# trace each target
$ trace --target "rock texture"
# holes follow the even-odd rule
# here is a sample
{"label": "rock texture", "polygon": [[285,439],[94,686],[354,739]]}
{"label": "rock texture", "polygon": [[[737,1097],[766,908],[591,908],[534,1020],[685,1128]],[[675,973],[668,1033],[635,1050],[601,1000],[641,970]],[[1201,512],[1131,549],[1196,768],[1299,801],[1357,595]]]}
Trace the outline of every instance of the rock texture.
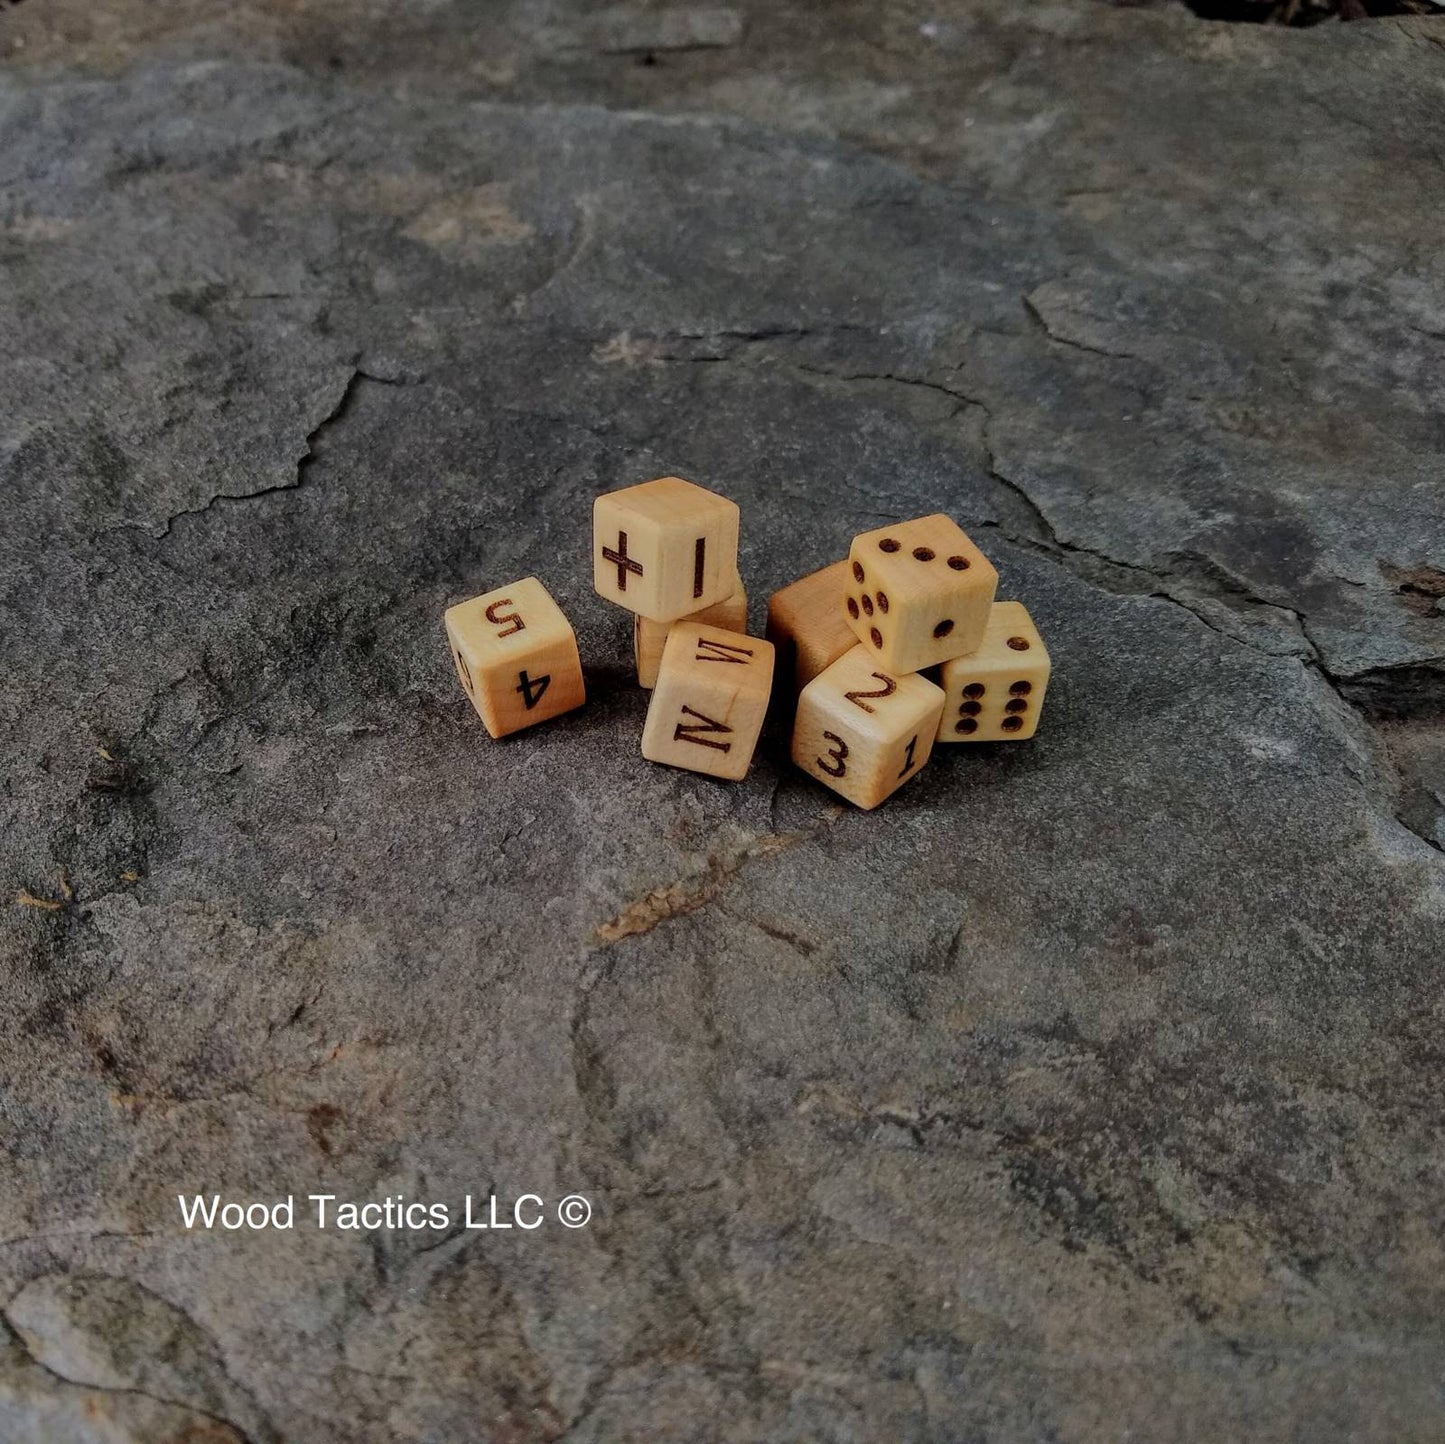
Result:
{"label": "rock texture", "polygon": [[[1041,1440],[1437,1440],[1444,1431],[1440,1067],[1445,916],[1445,481],[1441,480],[1440,21],[1378,22],[1297,32],[1211,25],[1174,6],[843,6],[825,20],[745,7],[499,9],[56,4],[9,12],[0,85],[0,732],[8,765],[0,811],[0,1437],[26,1441]],[[886,518],[946,508],[979,538],[1047,635],[1057,668],[1040,737],[1025,748],[951,749],[876,815],[843,810],[772,752],[736,787],[644,764],[624,618],[591,595],[584,558],[595,491],[667,471],[718,486],[744,506],[743,571],[755,601]],[[499,745],[486,740],[451,676],[438,621],[447,603],[528,571],[544,577],[578,627],[593,699],[584,711]],[[177,1193],[458,1200],[490,1191],[591,1198],[590,1227],[518,1233],[185,1233]]]}

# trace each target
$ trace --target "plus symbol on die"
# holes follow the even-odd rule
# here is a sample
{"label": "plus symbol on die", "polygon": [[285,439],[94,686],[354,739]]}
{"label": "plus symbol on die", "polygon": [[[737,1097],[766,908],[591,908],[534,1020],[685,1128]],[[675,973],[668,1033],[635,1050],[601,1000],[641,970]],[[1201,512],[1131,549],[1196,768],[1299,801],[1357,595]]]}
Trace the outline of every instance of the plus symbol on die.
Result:
{"label": "plus symbol on die", "polygon": [[627,533],[619,530],[618,551],[603,546],[602,555],[605,560],[616,565],[618,570],[617,584],[619,591],[625,592],[627,575],[630,572],[640,577],[644,574],[642,565],[633,558],[629,557],[627,551]]}

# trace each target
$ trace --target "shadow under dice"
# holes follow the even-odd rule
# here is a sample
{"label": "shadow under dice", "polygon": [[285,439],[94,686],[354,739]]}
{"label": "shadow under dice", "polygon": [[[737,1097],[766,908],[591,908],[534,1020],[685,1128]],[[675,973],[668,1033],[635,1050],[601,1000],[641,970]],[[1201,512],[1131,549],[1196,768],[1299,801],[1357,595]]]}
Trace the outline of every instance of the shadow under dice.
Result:
{"label": "shadow under dice", "polygon": [[897,675],[879,666],[865,647],[856,646],[814,678],[800,693],[791,750],[794,763],[860,808],[872,809],[922,769],[930,754],[944,706],[943,690],[919,675]]}
{"label": "shadow under dice", "polygon": [[491,737],[498,738],[542,722],[584,704],[585,688],[575,634],[560,608],[537,578],[530,577],[448,608],[444,620],[452,656],[463,687]]}
{"label": "shadow under dice", "polygon": [[961,528],[947,516],[939,514],[858,535],[850,548],[847,590],[843,600],[847,624],[876,661],[888,671],[901,674],[915,672],[972,651],[980,644],[997,585],[997,571]]}
{"label": "shadow under dice", "polygon": [[649,760],[728,780],[741,780],[749,768],[769,703],[774,667],[774,648],[768,641],[719,628],[683,621],[672,628],[666,642],[643,733],[642,754]]}
{"label": "shadow under dice", "polygon": [[993,604],[982,641],[977,651],[942,664],[940,679],[946,698],[937,740],[944,743],[1022,740],[1032,737],[1037,727],[1051,671],[1050,657],[1026,608],[1015,600]]}

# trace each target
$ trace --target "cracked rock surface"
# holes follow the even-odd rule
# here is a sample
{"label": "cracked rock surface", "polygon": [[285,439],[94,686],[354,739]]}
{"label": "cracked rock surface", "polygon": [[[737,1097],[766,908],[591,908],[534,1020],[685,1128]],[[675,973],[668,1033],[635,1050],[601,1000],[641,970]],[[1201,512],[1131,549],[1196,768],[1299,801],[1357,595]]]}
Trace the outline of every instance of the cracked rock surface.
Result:
{"label": "cracked rock surface", "polygon": [[[1440,1064],[1445,936],[1445,549],[1438,230],[1445,20],[1284,30],[1208,25],[1180,7],[840,5],[826,20],[761,6],[468,7],[56,4],[6,13],[0,88],[0,729],[7,763],[0,819],[0,1439],[358,1444],[396,1440],[1435,1441],[1444,1435]],[[759,624],[767,594],[887,519],[947,509],[976,537],[1041,625],[1056,664],[1042,729],[1029,745],[941,749],[921,779],[864,816],[785,766],[775,737],[745,783],[728,786],[644,763],[626,618],[591,594],[586,557],[595,492],[671,471],[719,488],[743,506],[742,568]],[[590,704],[530,734],[489,742],[454,681],[439,625],[446,604],[535,572],[578,629]],[[176,1194],[459,1200],[488,1193],[589,1196],[592,1225],[517,1233],[185,1233]]]}

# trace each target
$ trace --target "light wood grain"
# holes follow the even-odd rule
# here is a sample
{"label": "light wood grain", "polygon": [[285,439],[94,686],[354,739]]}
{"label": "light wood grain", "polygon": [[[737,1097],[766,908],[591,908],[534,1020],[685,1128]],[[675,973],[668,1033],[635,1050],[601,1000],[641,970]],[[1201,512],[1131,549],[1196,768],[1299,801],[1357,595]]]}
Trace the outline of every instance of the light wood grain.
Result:
{"label": "light wood grain", "polygon": [[937,514],[864,533],[854,539],[850,552],[847,588],[842,604],[847,626],[885,669],[902,674],[918,671],[975,650],[981,641],[998,581],[994,567],[960,527],[945,515]]}
{"label": "light wood grain", "polygon": [[649,760],[729,780],[741,780],[749,768],[769,702],[775,653],[769,641],[690,622],[679,622],[668,636],[644,729],[641,753]]}
{"label": "light wood grain", "polygon": [[[640,685],[646,689],[654,688],[667,637],[676,623],[661,623],[639,615],[634,618],[634,659]],[[741,579],[737,577],[733,593],[722,601],[680,620],[715,627],[742,634],[747,632],[747,595]]]}
{"label": "light wood grain", "polygon": [[798,766],[860,808],[872,809],[917,774],[929,759],[945,701],[942,690],[922,676],[890,673],[875,661],[867,648],[857,645],[817,676],[800,694],[792,739],[792,759]]}
{"label": "light wood grain", "polygon": [[823,670],[858,643],[842,610],[850,573],[848,561],[840,561],[807,575],[774,593],[769,601],[766,634],[778,650],[776,691],[790,688],[794,697]]}
{"label": "light wood grain", "polygon": [[1037,728],[1051,672],[1050,656],[1026,608],[1015,600],[993,604],[981,644],[974,653],[944,663],[939,674],[946,698],[936,740],[947,743],[1029,739]]}
{"label": "light wood grain", "polygon": [[737,575],[739,508],[730,500],[680,478],[666,477],[600,495],[594,502],[593,539],[594,586],[601,596],[655,622],[672,622],[725,600],[732,593]]}
{"label": "light wood grain", "polygon": [[495,739],[543,722],[584,704],[585,688],[575,635],[565,615],[538,579],[529,577],[448,608],[443,618],[452,657],[464,689],[490,735]]}

